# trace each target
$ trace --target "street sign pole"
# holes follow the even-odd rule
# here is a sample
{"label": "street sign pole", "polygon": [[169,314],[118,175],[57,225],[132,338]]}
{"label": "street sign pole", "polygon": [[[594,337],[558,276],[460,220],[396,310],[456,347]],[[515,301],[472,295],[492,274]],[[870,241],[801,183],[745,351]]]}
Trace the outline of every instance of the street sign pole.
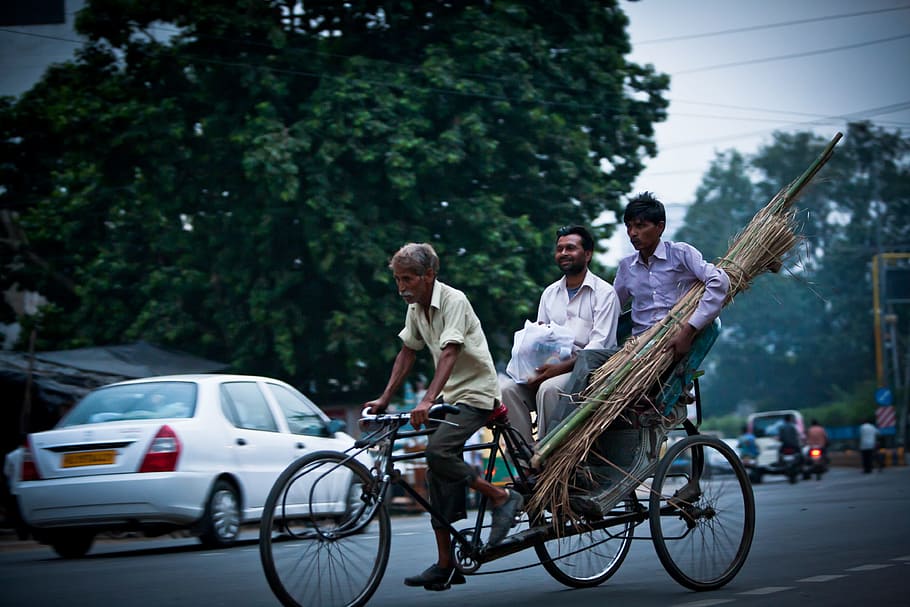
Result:
{"label": "street sign pole", "polygon": [[[895,440],[898,446],[904,446],[907,442],[908,409],[910,405],[910,344],[909,340],[904,362],[906,370],[902,379],[901,353],[898,338],[900,332],[898,310],[900,304],[910,304],[910,292],[907,288],[908,283],[910,252],[882,252],[880,246],[879,253],[872,257],[872,271],[875,359],[877,385],[881,388],[889,385],[899,397],[898,402],[894,404],[897,416]],[[907,326],[906,317],[904,317],[903,328]],[[890,357],[887,351],[890,347]]]}

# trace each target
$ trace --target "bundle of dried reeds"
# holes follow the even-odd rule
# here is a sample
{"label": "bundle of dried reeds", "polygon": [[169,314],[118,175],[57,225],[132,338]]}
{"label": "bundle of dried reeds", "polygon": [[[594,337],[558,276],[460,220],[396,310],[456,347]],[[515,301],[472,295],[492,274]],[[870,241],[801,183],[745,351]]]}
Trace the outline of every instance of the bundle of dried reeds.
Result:
{"label": "bundle of dried reeds", "polygon": [[[595,441],[630,405],[634,405],[654,389],[675,361],[667,346],[694,311],[704,291],[704,285],[696,285],[682,298],[665,318],[642,334],[627,341],[624,347],[595,372],[578,408],[543,439],[538,447],[535,462],[543,466],[529,509],[563,513],[573,520],[580,520],[571,510],[570,497],[572,472],[588,455]],[[735,238],[729,250],[716,264],[728,274],[731,284],[725,305],[746,289],[757,276],[767,271],[778,272],[785,255],[791,251],[799,240],[796,230],[795,212],[791,206],[803,189],[832,155],[834,147],[843,135],[838,132],[816,161],[796,180],[778,193]]]}

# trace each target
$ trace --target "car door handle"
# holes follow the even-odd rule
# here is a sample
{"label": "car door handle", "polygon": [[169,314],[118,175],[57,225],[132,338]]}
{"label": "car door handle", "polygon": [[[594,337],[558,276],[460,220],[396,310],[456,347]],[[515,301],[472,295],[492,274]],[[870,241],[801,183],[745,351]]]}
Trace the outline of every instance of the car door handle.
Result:
{"label": "car door handle", "polygon": [[246,439],[242,438],[237,438],[235,443],[241,446],[246,445],[247,443]]}

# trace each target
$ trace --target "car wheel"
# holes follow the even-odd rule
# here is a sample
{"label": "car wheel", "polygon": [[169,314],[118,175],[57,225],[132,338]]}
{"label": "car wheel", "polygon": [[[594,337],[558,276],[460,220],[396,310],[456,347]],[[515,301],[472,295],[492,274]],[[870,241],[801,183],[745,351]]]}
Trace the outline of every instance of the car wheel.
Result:
{"label": "car wheel", "polygon": [[233,485],[223,480],[219,480],[215,483],[207,505],[202,532],[200,539],[203,544],[210,547],[226,547],[235,543],[240,532],[240,503],[237,490]]}
{"label": "car wheel", "polygon": [[79,530],[69,530],[65,531],[59,531],[46,534],[46,541],[60,557],[67,559],[80,558],[86,555],[93,544],[95,535],[91,532]]}

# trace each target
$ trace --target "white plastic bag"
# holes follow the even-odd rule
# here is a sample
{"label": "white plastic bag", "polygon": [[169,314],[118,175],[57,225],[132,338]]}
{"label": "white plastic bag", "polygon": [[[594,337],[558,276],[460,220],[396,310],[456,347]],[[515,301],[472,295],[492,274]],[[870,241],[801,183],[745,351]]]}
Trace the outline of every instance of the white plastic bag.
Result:
{"label": "white plastic bag", "polygon": [[505,371],[514,382],[521,384],[526,383],[536,375],[536,369],[542,365],[555,363],[570,357],[574,347],[574,335],[572,331],[564,327],[557,325],[541,324],[526,320],[524,328],[515,333],[511,357]]}

